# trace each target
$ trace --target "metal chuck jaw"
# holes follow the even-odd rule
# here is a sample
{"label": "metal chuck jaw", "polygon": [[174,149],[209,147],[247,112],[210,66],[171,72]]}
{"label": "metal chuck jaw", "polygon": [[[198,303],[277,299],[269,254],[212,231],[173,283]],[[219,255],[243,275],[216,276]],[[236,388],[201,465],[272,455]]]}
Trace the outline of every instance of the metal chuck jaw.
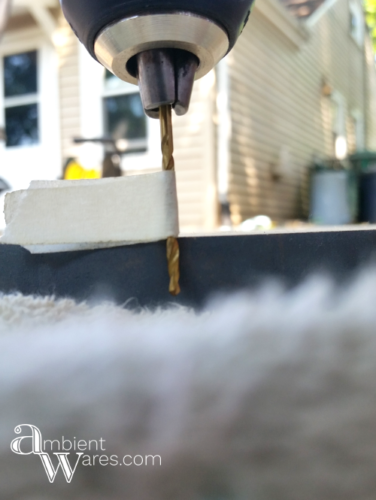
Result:
{"label": "metal chuck jaw", "polygon": [[188,112],[191,97],[196,73],[199,65],[199,61],[196,56],[186,51],[178,49],[153,49],[139,53],[136,57],[137,61],[137,77],[142,101],[145,112],[150,118],[159,118],[159,107],[167,105],[171,105],[178,116],[182,116]]}

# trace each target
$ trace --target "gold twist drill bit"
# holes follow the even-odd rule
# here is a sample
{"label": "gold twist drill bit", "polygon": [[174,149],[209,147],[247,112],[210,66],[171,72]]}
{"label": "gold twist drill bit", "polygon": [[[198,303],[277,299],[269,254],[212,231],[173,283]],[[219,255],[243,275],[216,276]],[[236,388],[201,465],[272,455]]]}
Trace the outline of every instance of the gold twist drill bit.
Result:
{"label": "gold twist drill bit", "polygon": [[[175,166],[173,154],[174,150],[173,141],[172,118],[172,109],[170,105],[160,106],[161,143],[162,144],[163,164],[163,170],[174,170]],[[170,278],[169,292],[175,296],[181,292],[179,284],[180,276],[180,252],[178,240],[171,236],[167,241],[167,252],[168,270]]]}

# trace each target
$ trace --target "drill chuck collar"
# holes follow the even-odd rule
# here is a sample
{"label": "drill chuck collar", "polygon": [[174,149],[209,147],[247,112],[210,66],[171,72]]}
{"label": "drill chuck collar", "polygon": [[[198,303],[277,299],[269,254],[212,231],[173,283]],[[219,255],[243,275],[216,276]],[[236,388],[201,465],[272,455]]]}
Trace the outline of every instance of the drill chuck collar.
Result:
{"label": "drill chuck collar", "polygon": [[229,41],[228,50],[231,50],[244,27],[248,19],[253,0],[61,0],[62,8],[67,19],[77,36],[93,57],[97,58],[94,47],[97,37],[106,27],[123,19],[138,16],[172,13],[187,12],[209,19],[220,26],[226,33]]}

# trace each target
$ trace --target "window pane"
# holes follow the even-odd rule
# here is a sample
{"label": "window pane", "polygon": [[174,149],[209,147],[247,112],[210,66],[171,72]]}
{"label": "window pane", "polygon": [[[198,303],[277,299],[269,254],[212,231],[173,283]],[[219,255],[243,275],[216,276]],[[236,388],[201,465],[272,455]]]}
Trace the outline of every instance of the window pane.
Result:
{"label": "window pane", "polygon": [[134,92],[134,85],[131,84],[127,82],[121,80],[114,75],[108,70],[106,69],[105,75],[104,86],[105,92],[119,91],[122,93]]}
{"label": "window pane", "polygon": [[6,147],[23,146],[27,146],[37,144],[39,143],[38,112],[38,104],[30,104],[32,105],[19,106],[7,108],[5,109],[6,121]]}
{"label": "window pane", "polygon": [[120,96],[105,98],[104,100],[105,116],[105,124],[106,134],[117,140],[122,138],[127,139],[142,139],[146,138],[146,121],[139,93],[135,94],[129,94]]}
{"label": "window pane", "polygon": [[110,79],[116,78],[114,74],[107,69],[105,69],[105,79],[106,81],[108,80],[112,80]]}
{"label": "window pane", "polygon": [[4,81],[5,97],[12,97],[30,94],[37,93],[37,51],[8,56],[4,58]]}

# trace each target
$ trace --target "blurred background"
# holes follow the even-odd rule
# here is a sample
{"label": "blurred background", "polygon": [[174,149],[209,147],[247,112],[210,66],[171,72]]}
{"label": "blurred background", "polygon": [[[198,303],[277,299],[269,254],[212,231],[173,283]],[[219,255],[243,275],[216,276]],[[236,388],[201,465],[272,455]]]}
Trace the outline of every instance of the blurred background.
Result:
{"label": "blurred background", "polygon": [[[183,232],[196,232],[221,229],[268,229],[279,226],[298,227],[307,224],[325,224],[376,223],[376,72],[372,38],[376,11],[371,0],[364,6],[360,0],[257,0],[250,20],[235,49],[207,76],[196,83],[190,111],[186,116],[174,119],[176,163],[181,226]],[[58,0],[12,0],[9,17],[0,45],[0,190],[3,196],[6,191],[27,188],[32,179],[73,179],[136,174],[159,170],[161,163],[159,123],[144,116],[137,87],[120,81],[91,58],[80,44],[63,17]],[[7,0],[0,0],[0,18],[7,12]]]}

